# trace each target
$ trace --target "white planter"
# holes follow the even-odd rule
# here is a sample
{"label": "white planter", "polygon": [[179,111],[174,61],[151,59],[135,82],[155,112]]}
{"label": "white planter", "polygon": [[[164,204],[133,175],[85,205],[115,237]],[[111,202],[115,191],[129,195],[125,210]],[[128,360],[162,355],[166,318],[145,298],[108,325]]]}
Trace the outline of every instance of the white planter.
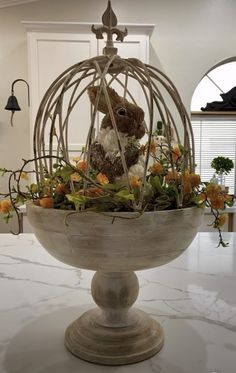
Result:
{"label": "white planter", "polygon": [[92,283],[92,296],[99,307],[88,311],[70,325],[66,332],[65,343],[67,348],[74,354],[83,359],[101,364],[116,365],[137,362],[145,359],[153,355],[162,348],[164,340],[164,335],[160,324],[141,311],[131,307],[137,298],[139,287],[137,277],[133,271],[150,268],[165,264],[179,256],[189,245],[195,236],[202,221],[203,209],[195,207],[178,210],[147,212],[140,216],[136,213],[94,213],[88,212],[71,214],[67,211],[51,209],[45,209],[28,203],[27,208],[27,216],[35,234],[42,245],[52,256],[65,263],[73,266],[97,271],[94,276]]}

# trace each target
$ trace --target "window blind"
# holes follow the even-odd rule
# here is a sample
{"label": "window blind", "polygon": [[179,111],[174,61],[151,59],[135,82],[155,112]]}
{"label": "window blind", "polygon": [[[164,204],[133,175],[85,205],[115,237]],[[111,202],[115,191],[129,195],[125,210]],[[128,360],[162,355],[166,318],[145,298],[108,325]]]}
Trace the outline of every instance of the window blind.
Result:
{"label": "window blind", "polygon": [[[209,118],[202,120],[198,120],[192,119],[192,124],[194,136],[195,150],[195,154],[196,172],[200,174],[202,181],[210,181],[214,173],[214,169],[210,165],[214,157],[221,156],[228,157],[233,160],[235,166],[236,162],[236,118],[234,119],[222,118],[222,115],[220,119],[214,118],[215,119]],[[229,194],[235,194],[235,179],[236,177],[235,168],[225,177],[225,185],[229,187]]]}

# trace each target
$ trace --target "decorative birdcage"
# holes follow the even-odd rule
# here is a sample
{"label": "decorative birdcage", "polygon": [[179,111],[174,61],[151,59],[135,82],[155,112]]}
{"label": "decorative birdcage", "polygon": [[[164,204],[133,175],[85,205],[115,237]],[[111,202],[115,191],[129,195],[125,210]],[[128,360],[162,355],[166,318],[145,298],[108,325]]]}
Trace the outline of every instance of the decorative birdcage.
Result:
{"label": "decorative birdcage", "polygon": [[[83,192],[92,185],[96,187],[98,183],[91,178],[91,169],[98,173],[108,176],[109,181],[123,180],[130,190],[130,168],[139,162],[139,156],[142,151],[142,172],[139,166],[140,193],[132,205],[134,210],[144,209],[144,203],[147,174],[151,164],[150,160],[153,153],[153,141],[157,148],[156,160],[163,159],[164,155],[171,154],[176,144],[182,144],[181,157],[181,176],[187,168],[192,173],[194,168],[194,154],[191,124],[185,108],[179,94],[171,80],[160,70],[135,58],[124,59],[117,54],[117,50],[113,44],[113,34],[117,34],[117,40],[123,41],[128,30],[121,31],[116,28],[117,21],[109,0],[107,9],[102,17],[103,25],[97,29],[92,25],[92,30],[98,39],[103,38],[103,34],[107,32],[107,42],[102,55],[87,59],[74,65],[66,70],[54,81],[46,92],[41,102],[36,118],[33,138],[36,175],[38,183],[44,183],[45,179],[55,171],[55,161],[62,159],[68,166],[73,164],[69,145],[71,136],[79,136],[81,132],[87,131],[87,139],[84,135],[84,145],[81,157],[88,165],[87,169],[78,171],[83,180]],[[116,149],[103,149],[104,143],[99,142],[101,129],[104,137],[112,129],[110,148],[114,143]],[[183,178],[178,179],[176,208],[183,206]],[[176,180],[175,159],[170,156],[168,166],[173,175],[174,183]],[[162,136],[156,136],[156,122],[162,123]],[[71,127],[75,128],[75,121],[78,128],[71,135]],[[71,179],[70,181],[72,191],[76,189]]]}

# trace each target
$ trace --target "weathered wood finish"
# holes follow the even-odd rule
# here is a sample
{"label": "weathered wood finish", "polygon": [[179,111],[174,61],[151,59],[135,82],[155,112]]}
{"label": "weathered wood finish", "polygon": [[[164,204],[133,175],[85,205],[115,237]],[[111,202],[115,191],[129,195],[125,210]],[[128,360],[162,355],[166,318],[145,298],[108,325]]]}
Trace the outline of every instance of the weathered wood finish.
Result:
{"label": "weathered wood finish", "polygon": [[97,213],[85,212],[72,214],[65,210],[46,209],[30,204],[27,207],[27,216],[36,236],[40,242],[50,254],[63,262],[73,266],[97,271],[98,270],[118,272],[123,271],[132,271],[150,268],[165,264],[179,256],[190,244],[197,232],[202,220],[203,209],[195,207],[178,210],[147,212],[140,215],[136,213]]}
{"label": "weathered wood finish", "polygon": [[153,320],[145,313],[132,307],[137,298],[139,287],[137,277],[133,270],[149,268],[167,263],[181,254],[188,246],[195,236],[202,220],[203,210],[196,207],[178,210],[145,213],[140,216],[136,213],[113,213],[109,214],[85,213],[68,214],[68,211],[46,209],[30,204],[27,207],[27,215],[36,236],[40,242],[50,254],[65,263],[78,267],[90,269],[97,271],[92,279],[92,296],[98,307],[85,313],[68,327],[65,336],[65,345],[73,354],[85,360],[99,364],[110,365],[128,364],[141,361],[150,357],[156,353],[162,348],[164,341],[164,333],[159,323]]}
{"label": "weathered wood finish", "polygon": [[99,316],[99,312],[96,308],[83,314],[80,318],[76,320],[67,328],[65,336],[65,344],[69,351],[78,357],[91,362],[106,365],[117,365],[128,364],[138,362],[149,358],[158,352],[162,348],[164,341],[164,335],[161,325],[146,314],[139,310],[133,310],[133,314],[136,319],[136,323],[132,325],[118,328],[114,327],[106,327],[97,323],[97,316]]}
{"label": "weathered wood finish", "polygon": [[100,364],[118,365],[131,363],[143,360],[155,354],[162,348],[164,340],[164,334],[162,328],[159,323],[153,320],[145,313],[139,310],[130,308],[135,301],[138,295],[139,286],[137,277],[134,272],[103,272],[99,271],[95,273],[92,282],[92,295],[94,300],[101,309],[94,309],[87,312],[69,326],[65,335],[65,345],[73,354],[83,359]]}

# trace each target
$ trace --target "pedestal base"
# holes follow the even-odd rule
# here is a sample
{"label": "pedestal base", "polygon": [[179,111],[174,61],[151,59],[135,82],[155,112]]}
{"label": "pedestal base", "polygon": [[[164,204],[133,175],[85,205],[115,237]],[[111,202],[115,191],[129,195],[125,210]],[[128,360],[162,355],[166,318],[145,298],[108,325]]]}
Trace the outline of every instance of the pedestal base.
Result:
{"label": "pedestal base", "polygon": [[67,328],[65,336],[65,344],[69,351],[80,358],[90,362],[106,365],[119,365],[139,362],[151,357],[155,354],[162,348],[164,341],[164,335],[161,325],[148,316],[145,312],[138,310],[132,309],[132,316],[133,323],[127,326],[121,327],[114,327],[98,324],[100,316],[99,308],[88,311],[75,321]]}

